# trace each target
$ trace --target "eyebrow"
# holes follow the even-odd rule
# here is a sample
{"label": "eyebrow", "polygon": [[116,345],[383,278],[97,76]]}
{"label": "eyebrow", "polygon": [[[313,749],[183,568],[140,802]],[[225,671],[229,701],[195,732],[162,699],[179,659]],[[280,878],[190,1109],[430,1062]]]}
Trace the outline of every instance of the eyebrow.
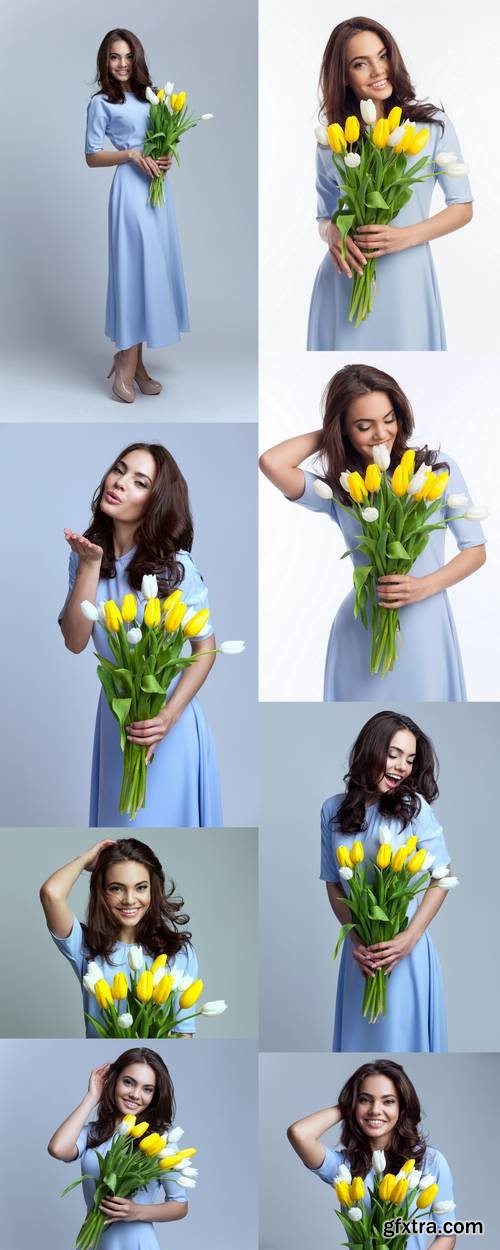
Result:
{"label": "eyebrow", "polygon": [[[371,423],[378,419],[375,417],[372,418],[366,417],[355,418],[355,423],[362,422],[369,422]],[[389,416],[396,413],[393,407],[384,414],[382,420]]]}
{"label": "eyebrow", "polygon": [[[111,881],[107,882],[105,888],[109,888],[113,885],[118,885],[124,887],[126,883],[119,881]],[[134,884],[136,889],[140,885],[148,884],[147,878]]]}
{"label": "eyebrow", "polygon": [[134,473],[135,476],[144,477],[152,486],[152,481],[147,474],[141,471],[135,471],[130,469],[130,467],[124,459],[120,459],[115,462],[116,467],[122,466],[129,471]]}
{"label": "eyebrow", "polygon": [[[369,54],[359,54],[351,59],[348,63],[349,65],[354,63],[356,61],[362,59],[369,59]],[[387,52],[387,49],[383,46],[378,52],[372,55],[379,55],[383,52]]]}
{"label": "eyebrow", "polygon": [[[406,752],[401,748],[396,747],[398,746],[391,746],[391,744],[390,744],[388,749],[396,752],[400,754],[405,754]],[[415,751],[410,751],[406,753],[409,755],[416,755],[416,749]]]}

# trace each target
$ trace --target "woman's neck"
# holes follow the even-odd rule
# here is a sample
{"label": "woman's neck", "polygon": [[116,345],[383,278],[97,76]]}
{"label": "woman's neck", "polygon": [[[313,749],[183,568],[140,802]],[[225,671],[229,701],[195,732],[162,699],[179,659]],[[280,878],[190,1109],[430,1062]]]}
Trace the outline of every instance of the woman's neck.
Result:
{"label": "woman's neck", "polygon": [[113,545],[115,558],[120,558],[128,553],[134,545],[135,535],[135,525],[130,523],[114,521],[113,526]]}

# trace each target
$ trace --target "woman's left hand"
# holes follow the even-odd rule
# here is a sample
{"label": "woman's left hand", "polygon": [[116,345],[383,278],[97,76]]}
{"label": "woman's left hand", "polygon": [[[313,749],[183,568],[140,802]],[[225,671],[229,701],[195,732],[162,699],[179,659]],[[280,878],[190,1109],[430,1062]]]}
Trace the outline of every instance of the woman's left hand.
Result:
{"label": "woman's left hand", "polygon": [[377,593],[379,606],[396,609],[425,599],[429,592],[425,579],[416,577],[410,574],[404,575],[389,574],[379,578],[377,582]]}
{"label": "woman's left hand", "polygon": [[140,746],[148,748],[145,759],[146,765],[153,758],[155,747],[166,735],[175,723],[178,717],[167,704],[156,717],[148,720],[132,723],[127,727],[126,732],[128,741]]}
{"label": "woman's left hand", "polygon": [[129,1222],[140,1219],[140,1206],[127,1198],[110,1196],[103,1199],[100,1205],[101,1212],[107,1217],[105,1227],[108,1225],[118,1221]]}
{"label": "woman's left hand", "polygon": [[168,171],[171,167],[173,163],[173,156],[170,154],[165,156],[157,158],[157,163],[161,170],[164,172]]}
{"label": "woman's left hand", "polygon": [[378,224],[373,224],[358,227],[353,237],[356,244],[367,257],[378,257],[382,255],[399,252],[406,249],[412,245],[409,228]]}
{"label": "woman's left hand", "polygon": [[386,974],[391,972],[403,958],[407,956],[414,947],[416,939],[411,935],[408,929],[388,941],[376,943],[367,948],[373,958],[373,968],[383,968]]}

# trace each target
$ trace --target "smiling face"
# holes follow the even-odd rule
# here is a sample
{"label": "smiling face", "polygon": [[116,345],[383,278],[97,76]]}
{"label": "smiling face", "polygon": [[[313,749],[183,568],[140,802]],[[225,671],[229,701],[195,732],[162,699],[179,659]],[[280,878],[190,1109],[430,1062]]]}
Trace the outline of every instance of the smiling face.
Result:
{"label": "smiling face", "polygon": [[410,776],[415,762],[417,747],[417,742],[414,734],[403,727],[395,733],[391,739],[388,750],[385,771],[377,782],[377,789],[379,793],[388,793],[395,790]]}
{"label": "smiling face", "polygon": [[357,32],[350,38],[346,46],[346,81],[358,100],[371,99],[376,103],[378,115],[384,115],[383,103],[391,96],[393,88],[390,76],[390,58],[385,46],[379,35],[372,31]]}
{"label": "smiling face", "polygon": [[124,40],[119,39],[112,42],[110,47],[108,57],[108,69],[111,77],[120,83],[121,87],[125,90],[128,86],[133,65],[133,56],[131,48]]}
{"label": "smiling face", "polygon": [[156,1085],[156,1075],[154,1071],[147,1063],[137,1062],[126,1066],[117,1077],[114,1098],[116,1109],[122,1119],[127,1114],[135,1114],[139,1123],[151,1103]]}
{"label": "smiling face", "polygon": [[141,863],[127,860],[111,865],[106,871],[104,881],[104,897],[117,929],[124,940],[128,938],[133,941],[133,931],[140,923],[151,905],[151,885],[149,870]]}
{"label": "smiling face", "polygon": [[355,1118],[361,1129],[370,1141],[370,1145],[373,1150],[387,1148],[390,1144],[392,1133],[398,1121],[399,1115],[399,1101],[396,1087],[390,1078],[380,1074],[376,1074],[365,1078],[361,1083],[355,1108]]}
{"label": "smiling face", "polygon": [[398,420],[389,396],[383,391],[373,391],[356,397],[349,405],[345,419],[345,434],[366,465],[373,461],[373,447],[384,443],[390,454],[398,433]]}
{"label": "smiling face", "polygon": [[117,460],[105,479],[102,497],[100,504],[100,510],[117,522],[124,524],[132,524],[138,522],[148,509],[153,486],[157,475],[157,468],[154,458],[147,450],[138,449],[127,453],[123,459]]}

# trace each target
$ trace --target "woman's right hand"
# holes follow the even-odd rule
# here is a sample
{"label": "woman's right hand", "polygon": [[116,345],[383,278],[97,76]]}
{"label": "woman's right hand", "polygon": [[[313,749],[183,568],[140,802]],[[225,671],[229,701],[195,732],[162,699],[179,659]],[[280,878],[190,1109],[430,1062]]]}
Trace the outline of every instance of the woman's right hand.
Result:
{"label": "woman's right hand", "polygon": [[109,1061],[92,1070],[89,1078],[88,1091],[97,1104],[101,1099],[105,1088],[106,1080],[110,1067]]}
{"label": "woman's right hand", "polygon": [[130,149],[128,153],[130,161],[139,169],[151,178],[161,176],[164,172],[155,160],[150,156],[146,156],[138,149]]}
{"label": "woman's right hand", "polygon": [[71,549],[80,559],[81,562],[89,564],[101,563],[104,555],[103,549],[99,545],[91,543],[88,539],[81,534],[77,533],[65,528],[64,533],[65,538]]}
{"label": "woman's right hand", "polygon": [[357,963],[364,978],[375,976],[374,960],[371,951],[363,945],[355,936],[353,939],[353,957]]}
{"label": "woman's right hand", "polygon": [[96,865],[100,853],[103,848],[109,845],[113,845],[116,843],[116,839],[106,838],[97,842],[82,854],[83,864],[83,868],[89,872],[93,871]]}
{"label": "woman's right hand", "polygon": [[352,268],[356,273],[361,274],[367,262],[365,257],[359,248],[353,241],[349,235],[346,236],[346,259],[342,260],[342,238],[340,230],[334,223],[330,221],[326,233],[326,239],[332,260],[338,274],[345,273],[348,277],[352,277]]}

